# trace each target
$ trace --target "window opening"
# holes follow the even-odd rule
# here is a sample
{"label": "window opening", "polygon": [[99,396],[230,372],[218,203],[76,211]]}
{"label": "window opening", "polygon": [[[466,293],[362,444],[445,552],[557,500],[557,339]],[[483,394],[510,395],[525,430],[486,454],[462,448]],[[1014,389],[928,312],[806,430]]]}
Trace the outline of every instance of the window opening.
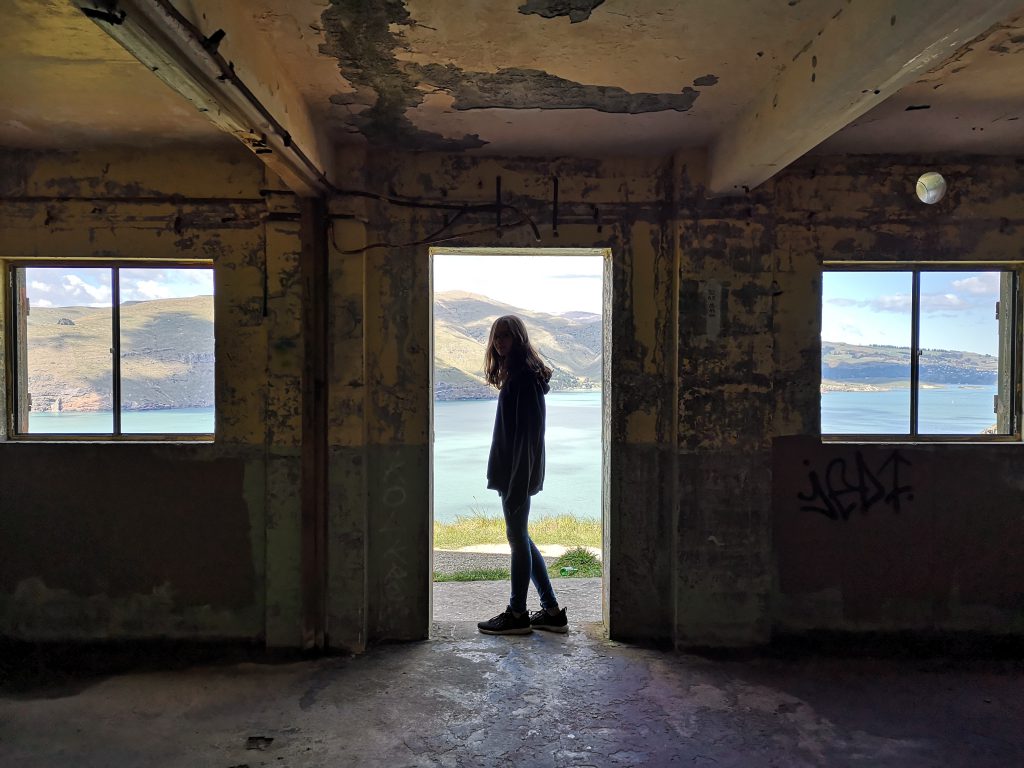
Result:
{"label": "window opening", "polygon": [[214,365],[213,268],[206,263],[70,265],[66,263],[13,264],[9,269],[11,294],[12,334],[8,364],[13,382],[12,432],[14,436],[76,436],[107,437],[212,435],[214,431]]}
{"label": "window opening", "polygon": [[891,439],[1019,439],[1020,384],[1019,361],[1020,338],[1018,273],[1011,269],[984,266],[966,269],[950,265],[945,268],[911,266],[900,269],[830,268],[823,273],[821,353],[821,433],[827,436],[876,436]]}

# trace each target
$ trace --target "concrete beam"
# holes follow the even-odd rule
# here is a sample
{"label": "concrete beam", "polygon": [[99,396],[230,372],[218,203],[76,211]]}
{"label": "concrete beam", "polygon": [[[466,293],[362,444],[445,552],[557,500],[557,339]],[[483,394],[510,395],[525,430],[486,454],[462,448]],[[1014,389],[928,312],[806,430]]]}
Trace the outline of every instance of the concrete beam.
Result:
{"label": "concrete beam", "polygon": [[709,192],[714,195],[740,193],[756,187],[908,83],[945,60],[973,38],[1021,8],[1021,0],[857,0],[845,0],[820,30],[803,45],[773,83],[722,133],[710,150]]}
{"label": "concrete beam", "polygon": [[234,3],[217,3],[190,19],[167,0],[73,0],[84,13],[169,86],[187,99],[217,127],[236,137],[252,151],[297,194],[308,197],[322,195],[331,188],[327,175],[334,164],[330,144],[320,133],[298,89],[289,82],[266,39],[255,27],[251,15]]}

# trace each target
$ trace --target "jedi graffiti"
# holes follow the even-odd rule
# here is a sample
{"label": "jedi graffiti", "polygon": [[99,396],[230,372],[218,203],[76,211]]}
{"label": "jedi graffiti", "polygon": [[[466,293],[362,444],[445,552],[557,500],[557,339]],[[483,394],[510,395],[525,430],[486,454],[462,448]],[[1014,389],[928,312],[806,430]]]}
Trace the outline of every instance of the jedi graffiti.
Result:
{"label": "jedi graffiti", "polygon": [[[809,492],[798,492],[797,497],[803,504],[800,510],[819,513],[833,520],[848,520],[853,512],[867,513],[876,505],[886,506],[894,513],[900,513],[904,501],[913,502],[913,488],[907,476],[912,463],[895,450],[873,470],[860,451],[856,452],[851,460],[842,457],[831,460],[822,474],[813,468],[808,472]],[[804,465],[810,467],[810,461],[805,460]]]}

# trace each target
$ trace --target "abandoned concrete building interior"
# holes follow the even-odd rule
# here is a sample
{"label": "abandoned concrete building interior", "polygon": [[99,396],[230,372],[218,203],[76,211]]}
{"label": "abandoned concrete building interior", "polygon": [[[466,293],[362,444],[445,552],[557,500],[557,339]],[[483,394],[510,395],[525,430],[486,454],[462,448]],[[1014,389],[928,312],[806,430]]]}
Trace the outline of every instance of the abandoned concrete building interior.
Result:
{"label": "abandoned concrete building interior", "polygon": [[[1024,4],[994,0],[290,0],[5,0],[0,5],[0,253],[4,275],[0,439],[0,638],[0,763],[14,765],[1024,765],[1024,671],[1015,650],[1024,636],[1021,269],[1024,265]],[[604,254],[603,621],[564,637],[483,638],[469,625],[432,623],[432,254],[439,245],[487,252]],[[19,293],[26,267],[205,265],[215,280],[215,428],[210,435],[39,435],[29,431]],[[990,434],[825,434],[822,423],[823,276],[856,269],[921,275],[936,270],[996,270],[1000,303],[998,400]],[[146,648],[179,666],[97,672],[97,655],[137,658]],[[210,647],[249,649],[243,661],[184,664]],[[927,663],[904,652],[924,645],[930,654],[968,648],[965,659]],[[814,651],[781,660],[769,650],[787,642]],[[899,657],[849,658],[864,642]],[[914,287],[913,318],[930,295]]]}

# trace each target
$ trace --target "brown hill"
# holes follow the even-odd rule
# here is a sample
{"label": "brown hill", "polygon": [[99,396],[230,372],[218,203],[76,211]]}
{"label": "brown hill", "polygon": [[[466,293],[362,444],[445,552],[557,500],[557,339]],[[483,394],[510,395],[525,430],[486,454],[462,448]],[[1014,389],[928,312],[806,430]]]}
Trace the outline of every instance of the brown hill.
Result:
{"label": "brown hill", "polygon": [[440,400],[492,397],[497,394],[486,386],[483,379],[483,359],[490,326],[497,317],[508,314],[518,315],[526,322],[531,340],[553,369],[552,390],[599,389],[601,380],[602,349],[601,318],[596,314],[577,312],[558,315],[527,310],[502,303],[481,295],[459,291],[450,291],[435,294],[434,314],[435,397]]}
{"label": "brown hill", "polygon": [[[211,407],[214,403],[214,336],[212,295],[125,303],[121,307],[121,355],[122,401],[125,410],[146,410],[162,408]],[[111,410],[112,367],[111,362],[111,312],[109,308],[79,307],[32,307],[27,324],[28,386],[34,411],[57,410],[80,411]]]}
{"label": "brown hill", "polygon": [[[435,296],[435,394],[438,399],[492,398],[496,393],[483,381],[483,360],[488,331],[494,319],[505,314],[517,314],[527,323],[533,343],[553,368],[552,390],[599,389],[601,380],[601,316],[579,312],[558,315],[536,312],[497,302],[483,296],[461,292],[443,292]],[[121,308],[121,348],[122,400],[125,410],[146,410],[163,408],[210,407],[214,404],[214,348],[213,299],[209,296],[125,303]],[[33,307],[28,318],[28,384],[34,410],[94,411],[111,409],[111,317],[110,308],[79,307]]]}

